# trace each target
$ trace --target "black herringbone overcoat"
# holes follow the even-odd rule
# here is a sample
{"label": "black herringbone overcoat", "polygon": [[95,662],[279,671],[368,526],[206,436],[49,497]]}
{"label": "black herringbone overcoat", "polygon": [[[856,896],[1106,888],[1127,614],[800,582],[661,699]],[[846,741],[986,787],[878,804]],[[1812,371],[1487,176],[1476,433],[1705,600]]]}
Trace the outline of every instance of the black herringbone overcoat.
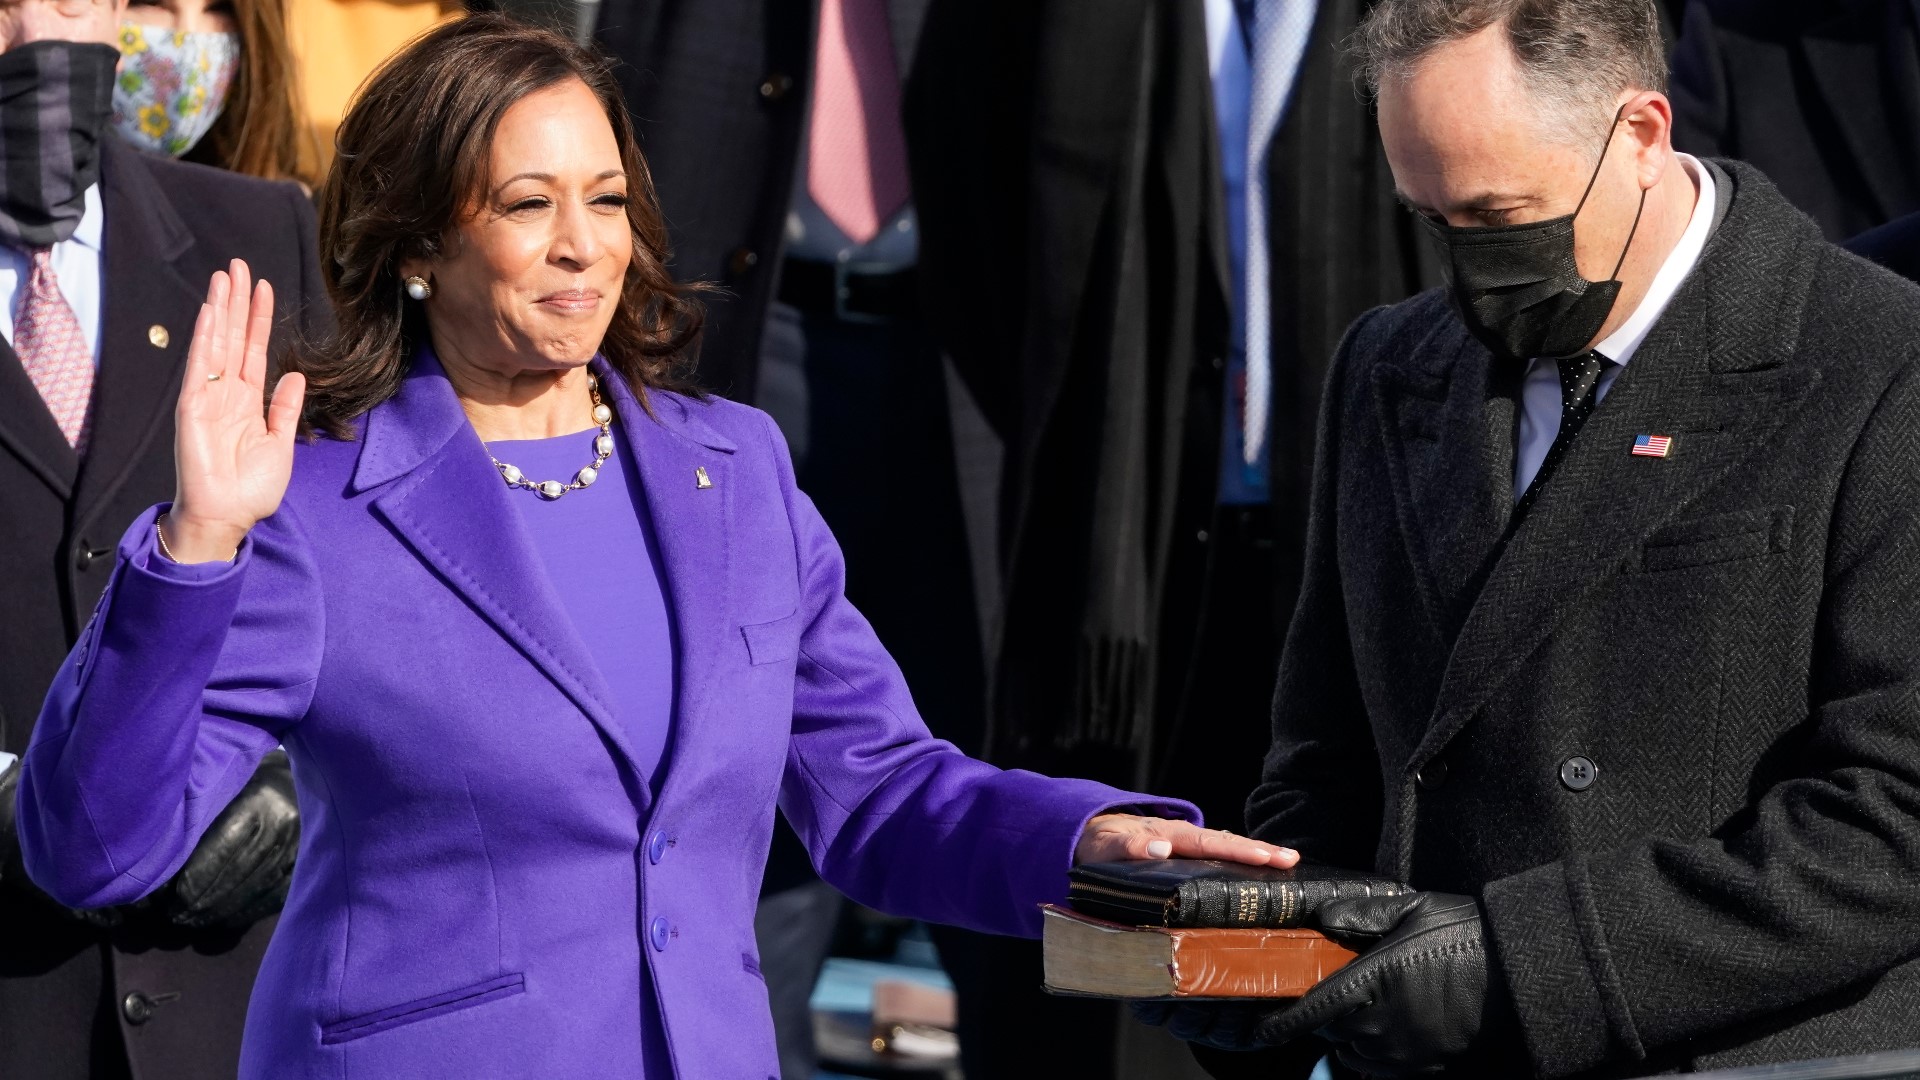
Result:
{"label": "black herringbone overcoat", "polygon": [[[1259,835],[1330,862],[1373,867],[1423,888],[1476,895],[1486,911],[1494,966],[1518,1010],[1525,1046],[1455,1068],[1455,1077],[1622,1075],[1808,1058],[1920,1045],[1920,472],[1920,289],[1833,246],[1753,168],[1720,162],[1721,218],[1699,264],[1595,412],[1530,513],[1502,546],[1512,501],[1513,399],[1494,390],[1493,363],[1435,292],[1371,314],[1355,325],[1335,362],[1323,416],[1305,586],[1284,653],[1275,704],[1275,742],[1248,814]],[[1667,458],[1632,455],[1639,434],[1672,436]]]}

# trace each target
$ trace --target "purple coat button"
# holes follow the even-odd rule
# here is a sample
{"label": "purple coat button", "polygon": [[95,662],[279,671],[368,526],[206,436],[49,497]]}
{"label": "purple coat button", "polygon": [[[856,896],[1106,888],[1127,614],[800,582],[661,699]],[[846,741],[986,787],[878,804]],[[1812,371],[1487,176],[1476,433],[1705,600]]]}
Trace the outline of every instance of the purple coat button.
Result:
{"label": "purple coat button", "polygon": [[661,862],[668,847],[668,839],[664,833],[656,831],[652,836],[648,846],[648,855],[651,863],[656,864]]}
{"label": "purple coat button", "polygon": [[656,917],[652,922],[650,930],[651,943],[656,951],[664,952],[667,947],[670,934],[670,927],[668,921],[663,917]]}

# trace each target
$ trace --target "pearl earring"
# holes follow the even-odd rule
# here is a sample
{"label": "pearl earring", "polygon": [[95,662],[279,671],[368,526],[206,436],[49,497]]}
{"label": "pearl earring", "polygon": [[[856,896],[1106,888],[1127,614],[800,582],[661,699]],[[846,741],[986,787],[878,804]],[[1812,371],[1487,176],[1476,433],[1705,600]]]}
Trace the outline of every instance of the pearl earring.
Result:
{"label": "pearl earring", "polygon": [[427,280],[419,276],[410,276],[405,279],[405,290],[408,296],[417,301],[424,301],[432,295],[432,287]]}

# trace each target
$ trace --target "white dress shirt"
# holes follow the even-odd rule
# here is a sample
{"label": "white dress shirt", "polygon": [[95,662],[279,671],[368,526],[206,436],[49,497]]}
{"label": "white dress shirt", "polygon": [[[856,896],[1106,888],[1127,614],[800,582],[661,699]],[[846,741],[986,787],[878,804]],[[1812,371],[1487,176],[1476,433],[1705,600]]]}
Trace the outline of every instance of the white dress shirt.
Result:
{"label": "white dress shirt", "polygon": [[[1635,311],[1616,331],[1596,345],[1595,351],[1615,364],[1601,376],[1595,401],[1602,400],[1696,265],[1711,232],[1716,209],[1716,187],[1709,171],[1689,154],[1675,154],[1697,187],[1696,203],[1683,235],[1662,265]],[[1557,361],[1537,359],[1531,361],[1521,391],[1522,410],[1518,422],[1513,495],[1517,501],[1534,479],[1559,431],[1562,409],[1562,389]]]}
{"label": "white dress shirt", "polygon": [[[73,236],[52,246],[52,264],[61,292],[76,316],[97,369],[100,358],[100,347],[104,214],[98,183],[86,189],[83,216]],[[14,325],[32,269],[28,252],[0,244],[0,335],[11,345],[14,338]]]}

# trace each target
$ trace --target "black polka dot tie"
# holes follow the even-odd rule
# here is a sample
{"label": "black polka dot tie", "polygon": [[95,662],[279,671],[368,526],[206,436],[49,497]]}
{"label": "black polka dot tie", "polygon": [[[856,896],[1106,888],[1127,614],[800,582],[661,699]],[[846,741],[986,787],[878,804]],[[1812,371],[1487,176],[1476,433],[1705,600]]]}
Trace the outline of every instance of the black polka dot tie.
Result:
{"label": "black polka dot tie", "polygon": [[1615,363],[1595,352],[1557,361],[1562,390],[1562,413],[1559,429],[1532,482],[1515,505],[1512,521],[1517,524],[1544,488],[1562,457],[1567,453],[1574,439],[1595,408],[1598,400],[1598,391],[1603,375]]}

